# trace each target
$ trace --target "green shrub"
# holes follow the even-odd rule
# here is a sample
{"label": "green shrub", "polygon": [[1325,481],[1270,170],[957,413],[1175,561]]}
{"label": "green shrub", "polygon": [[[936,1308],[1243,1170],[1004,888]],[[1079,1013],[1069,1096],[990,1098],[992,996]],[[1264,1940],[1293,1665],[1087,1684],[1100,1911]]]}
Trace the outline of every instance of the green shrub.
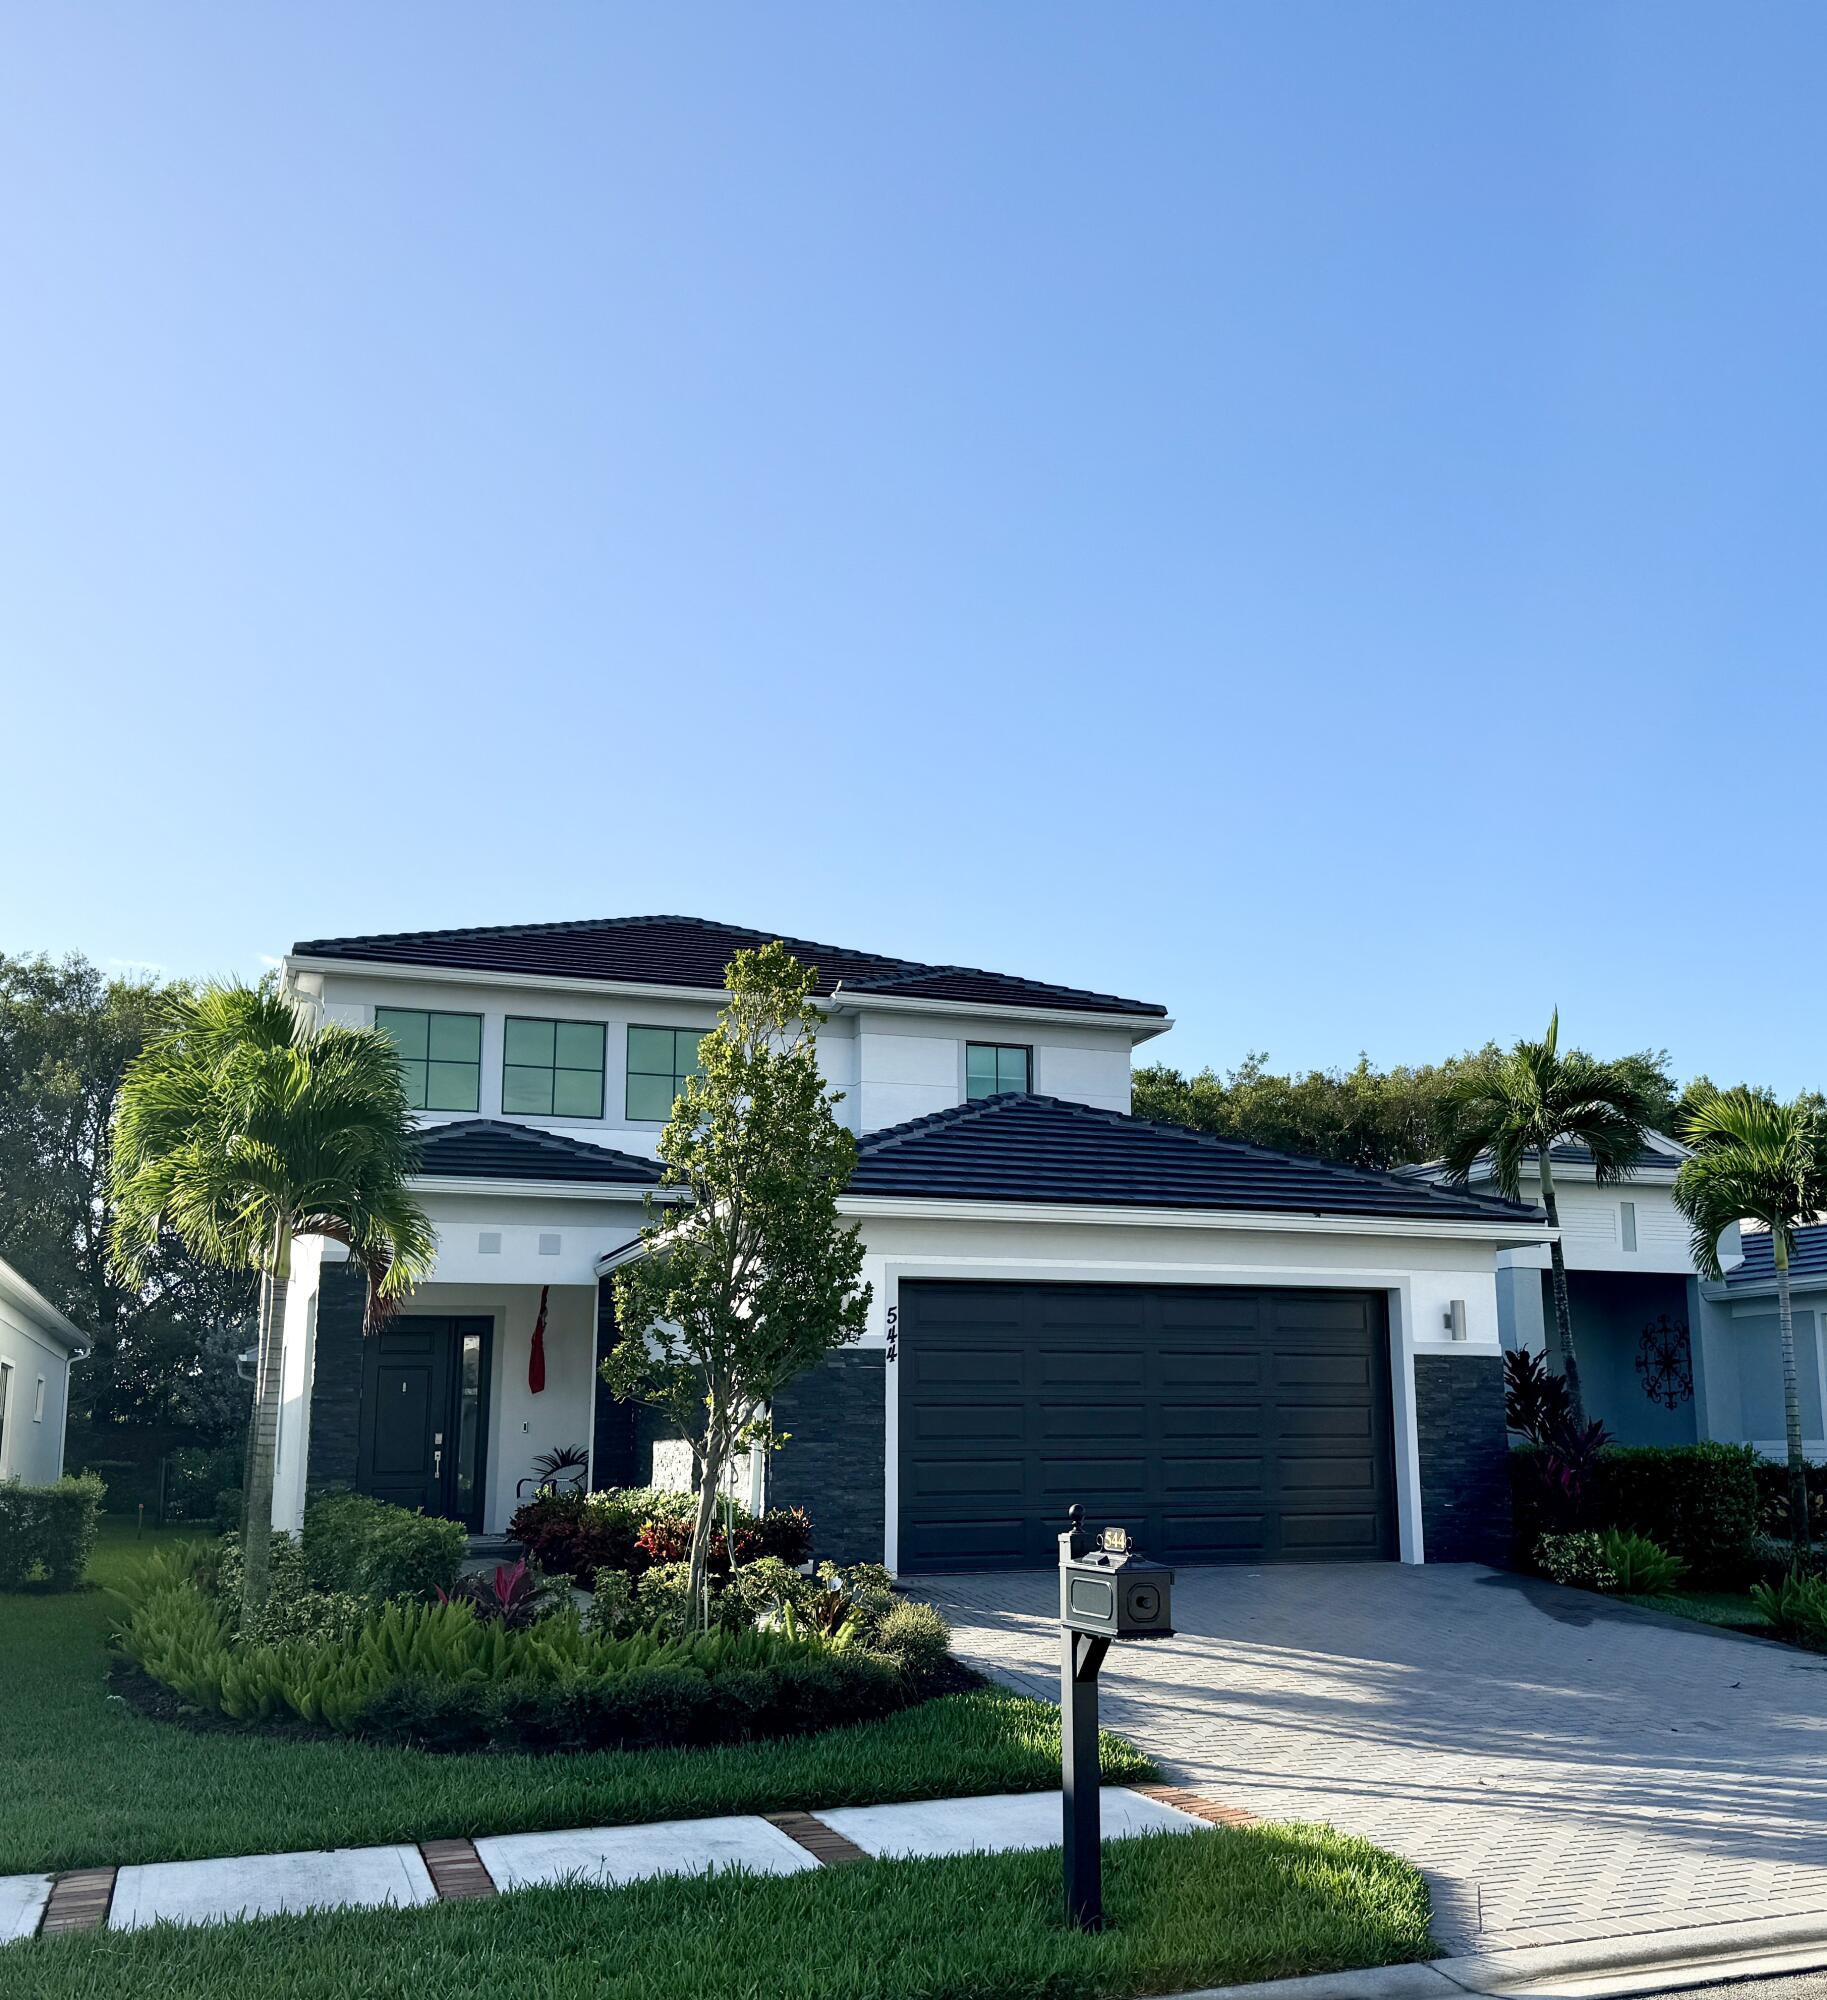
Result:
{"label": "green shrub", "polygon": [[1649,1538],[1609,1528],[1600,1538],[1603,1562],[1616,1576],[1620,1594],[1654,1596],[1672,1593],[1686,1572],[1683,1560],[1666,1552]]}
{"label": "green shrub", "polygon": [[1618,1575],[1607,1560],[1601,1536],[1589,1529],[1541,1536],[1534,1550],[1535,1566],[1550,1580],[1559,1584],[1598,1591],[1612,1591],[1618,1587]]}
{"label": "green shrub", "polygon": [[1760,1582],[1773,1586],[1779,1585],[1792,1570],[1799,1569],[1806,1575],[1827,1576],[1827,1548],[1816,1545],[1799,1552],[1785,1536],[1761,1535],[1752,1542],[1747,1571],[1747,1584]]}
{"label": "green shrub", "polygon": [[624,1571],[601,1570],[597,1573],[586,1623],[591,1633],[613,1638],[627,1636],[642,1622],[637,1607],[636,1591],[633,1579]]}
{"label": "green shrub", "polygon": [[17,1589],[39,1577],[52,1590],[70,1590],[81,1582],[98,1533],[105,1485],[95,1474],[64,1477],[45,1487],[27,1487],[16,1481],[0,1481],[0,1589]]}
{"label": "green shrub", "polygon": [[[809,1560],[813,1538],[812,1523],[802,1508],[777,1508],[750,1519],[737,1508],[734,1537],[737,1567],[765,1557],[775,1557],[795,1566]],[[645,1522],[635,1545],[653,1565],[688,1559],[694,1523],[690,1510],[659,1515]],[[730,1563],[720,1502],[717,1523],[711,1537],[706,1566],[719,1581],[729,1573]]]}
{"label": "green shrub", "polygon": [[921,1602],[899,1602],[881,1617],[870,1642],[873,1650],[893,1662],[916,1686],[931,1685],[950,1660],[951,1628],[936,1608]]}
{"label": "green shrub", "polygon": [[650,1629],[612,1638],[589,1630],[569,1610],[522,1629],[476,1619],[467,1605],[389,1602],[339,1638],[237,1634],[231,1605],[202,1586],[203,1552],[181,1549],[160,1551],[123,1590],[129,1606],[115,1642],[151,1676],[205,1709],[248,1723],[295,1720],[344,1732],[440,1748],[587,1748],[732,1741],[748,1736],[798,1733],[884,1716],[911,1698],[907,1679],[890,1661],[787,1630],[700,1633],[683,1639]]}
{"label": "green shrub", "polygon": [[395,1598],[426,1599],[453,1588],[468,1545],[464,1526],[353,1493],[326,1497],[308,1507],[304,1516],[303,1555],[308,1582],[313,1589],[330,1593],[349,1593],[377,1602]]}
{"label": "green shrub", "polygon": [[1755,1583],[1750,1590],[1752,1601],[1780,1637],[1814,1650],[1827,1651],[1827,1580],[1808,1573],[1798,1566],[1777,1584]]}
{"label": "green shrub", "polygon": [[1759,1524],[1758,1455],[1751,1446],[1711,1442],[1679,1447],[1611,1447],[1601,1454],[1596,1525],[1642,1534],[1684,1561],[1695,1583],[1733,1585],[1745,1578]]}

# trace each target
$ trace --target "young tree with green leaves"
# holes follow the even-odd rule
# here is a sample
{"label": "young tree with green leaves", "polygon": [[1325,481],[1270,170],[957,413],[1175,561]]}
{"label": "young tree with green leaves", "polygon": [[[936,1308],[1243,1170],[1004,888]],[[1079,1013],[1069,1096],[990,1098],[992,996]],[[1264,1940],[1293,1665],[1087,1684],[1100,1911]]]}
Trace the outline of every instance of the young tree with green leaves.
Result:
{"label": "young tree with green leaves", "polygon": [[1724,1230],[1745,1220],[1761,1223],[1770,1233],[1776,1277],[1792,1535],[1798,1548],[1806,1548],[1810,1538],[1789,1269],[1795,1228],[1827,1212],[1827,1118],[1817,1097],[1782,1103],[1766,1092],[1740,1087],[1726,1091],[1695,1091],[1681,1135],[1694,1155],[1679,1170],[1672,1194],[1691,1226],[1694,1263],[1703,1276],[1716,1280],[1722,1276],[1718,1245]]}
{"label": "young tree with green leaves", "polygon": [[146,1268],[167,1231],[208,1264],[257,1273],[260,1283],[258,1367],[246,1475],[243,1537],[245,1592],[251,1605],[264,1603],[269,1584],[272,1493],[282,1385],[284,1320],[294,1237],[317,1234],[343,1243],[368,1278],[370,1318],[429,1271],[435,1245],[430,1223],[405,1186],[419,1159],[415,1130],[393,1042],[379,1030],[315,1026],[268,981],[254,989],[236,981],[169,995],[158,1030],[129,1068],[119,1093],[112,1152],[113,1247],[130,1274]]}
{"label": "young tree with green leaves", "polygon": [[[1667,1078],[1661,1061],[1645,1053],[1602,1063],[1579,1050],[1560,1051],[1557,1009],[1541,1042],[1519,1041],[1510,1051],[1489,1050],[1469,1060],[1450,1080],[1443,1097],[1444,1165],[1463,1184],[1479,1161],[1487,1161],[1493,1182],[1504,1197],[1520,1200],[1522,1170],[1533,1161],[1538,1167],[1547,1222],[1558,1230],[1559,1216],[1551,1155],[1557,1145],[1574,1144],[1590,1153],[1599,1185],[1628,1179],[1657,1114],[1667,1101]],[[1550,1354],[1567,1382],[1573,1423],[1585,1422],[1563,1250],[1557,1235],[1550,1245],[1554,1320]]]}
{"label": "young tree with green leaves", "polygon": [[777,942],[734,956],[725,973],[731,1000],[699,1047],[699,1073],[689,1076],[660,1137],[661,1185],[684,1200],[651,1206],[640,1257],[614,1273],[618,1336],[602,1372],[616,1395],[656,1406],[693,1442],[698,1488],[690,1555],[687,1625],[708,1616],[707,1568],[720,1489],[736,1452],[767,1436],[768,1408],[787,1381],[863,1332],[871,1290],[860,1282],[862,1248],[857,1229],[840,1221],[837,1201],[855,1165],[855,1140],[834,1115],[841,1095],[827,1089],[817,1063],[816,975]]}

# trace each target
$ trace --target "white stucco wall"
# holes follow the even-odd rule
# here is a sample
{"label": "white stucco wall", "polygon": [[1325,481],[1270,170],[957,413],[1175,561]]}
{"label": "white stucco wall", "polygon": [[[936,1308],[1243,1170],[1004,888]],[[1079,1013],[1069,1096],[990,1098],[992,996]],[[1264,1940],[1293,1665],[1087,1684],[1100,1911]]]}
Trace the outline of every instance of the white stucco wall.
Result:
{"label": "white stucco wall", "polygon": [[69,1344],[35,1321],[28,1311],[4,1294],[0,1294],[0,1364],[9,1370],[5,1426],[0,1438],[0,1478],[16,1479],[27,1485],[43,1485],[58,1479],[62,1471],[70,1357]]}
{"label": "white stucco wall", "polygon": [[[716,1002],[412,977],[382,977],[356,969],[304,974],[324,1021],[371,1025],[376,1006],[473,1013],[482,1017],[478,1110],[474,1113],[427,1113],[428,1124],[481,1115],[562,1132],[643,1157],[655,1155],[660,1122],[630,1120],[626,1114],[627,1029],[633,1025],[709,1029],[716,1022]],[[903,1013],[843,1000],[820,1029],[820,1065],[834,1089],[844,1093],[838,1116],[859,1134],[965,1102],[965,1044],[973,1041],[1027,1046],[1033,1050],[1032,1085],[1038,1092],[1121,1112],[1129,1109],[1133,1030],[1125,1025],[1082,1025],[940,1009]],[[605,1029],[604,1116],[599,1120],[534,1117],[501,1111],[505,1020],[510,1015],[601,1023]]]}
{"label": "white stucco wall", "polygon": [[[1556,1194],[1565,1263],[1569,1270],[1689,1274],[1693,1270],[1688,1227],[1674,1203],[1668,1182],[1628,1181],[1606,1186],[1556,1178]],[[1550,1253],[1545,1245],[1504,1252],[1502,1262],[1547,1269]],[[1621,1204],[1634,1203],[1637,1247],[1633,1252],[1624,1248]],[[1520,1192],[1525,1203],[1540,1203],[1540,1182],[1525,1178]],[[1724,1246],[1729,1262],[1735,1243]]]}
{"label": "white stucco wall", "polygon": [[[1418,1353],[1463,1357],[1500,1355],[1494,1249],[1489,1241],[1365,1235],[1339,1231],[1233,1229],[1205,1224],[1126,1225],[1099,1220],[1038,1222],[947,1216],[890,1216],[866,1212],[861,1218],[866,1249],[863,1275],[874,1289],[864,1344],[885,1348],[902,1281],[923,1278],[1032,1281],[1312,1286],[1381,1291],[1388,1299],[1400,1552],[1406,1562],[1423,1560],[1413,1361]],[[898,1556],[898,1390],[892,1350],[887,1364],[885,1476],[888,1563],[893,1568]],[[1453,1341],[1444,1322],[1453,1300],[1464,1303],[1467,1339]]]}

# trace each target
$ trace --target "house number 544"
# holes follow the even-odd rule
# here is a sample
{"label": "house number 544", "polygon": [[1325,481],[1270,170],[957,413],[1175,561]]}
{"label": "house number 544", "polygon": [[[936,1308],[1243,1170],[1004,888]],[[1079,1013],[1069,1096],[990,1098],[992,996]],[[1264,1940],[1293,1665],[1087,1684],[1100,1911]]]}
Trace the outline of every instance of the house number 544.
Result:
{"label": "house number 544", "polygon": [[885,1312],[886,1353],[888,1361],[892,1363],[896,1361],[898,1350],[898,1305],[889,1305]]}

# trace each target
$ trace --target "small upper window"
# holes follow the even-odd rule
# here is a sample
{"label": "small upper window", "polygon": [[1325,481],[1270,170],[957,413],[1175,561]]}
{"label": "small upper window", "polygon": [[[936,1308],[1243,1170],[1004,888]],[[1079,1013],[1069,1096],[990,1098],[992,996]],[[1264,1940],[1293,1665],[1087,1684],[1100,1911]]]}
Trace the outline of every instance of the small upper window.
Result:
{"label": "small upper window", "polygon": [[503,1113],[600,1119],[603,1113],[605,1028],[600,1024],[508,1017],[505,1026],[502,1104]]}
{"label": "small upper window", "polygon": [[1632,1201],[1620,1202],[1621,1247],[1626,1252],[1634,1252],[1638,1249],[1637,1234],[1636,1204]]}
{"label": "small upper window", "polygon": [[698,1057],[699,1044],[708,1030],[631,1026],[628,1031],[628,1042],[625,1108],[628,1120],[661,1121],[668,1119],[688,1076],[702,1072]]}
{"label": "small upper window", "polygon": [[376,1007],[374,1024],[389,1035],[399,1050],[409,1104],[413,1109],[475,1113],[479,1107],[481,1016],[425,1010]]}
{"label": "small upper window", "polygon": [[37,1424],[44,1421],[46,1398],[46,1378],[41,1375],[36,1378],[33,1419]]}
{"label": "small upper window", "polygon": [[1027,1093],[1030,1089],[1031,1051],[1027,1046],[966,1043],[967,1097],[972,1100],[1007,1092]]}

